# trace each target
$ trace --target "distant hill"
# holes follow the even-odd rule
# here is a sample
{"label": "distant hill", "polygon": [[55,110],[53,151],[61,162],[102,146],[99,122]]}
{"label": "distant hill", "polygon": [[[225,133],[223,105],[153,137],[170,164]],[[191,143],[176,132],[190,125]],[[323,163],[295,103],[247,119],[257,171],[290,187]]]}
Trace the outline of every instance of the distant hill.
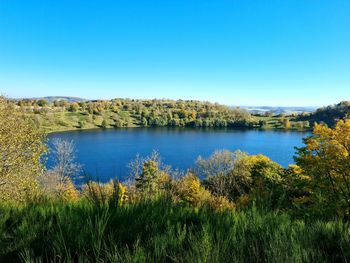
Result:
{"label": "distant hill", "polygon": [[296,113],[294,114],[309,113],[314,112],[316,109],[316,107],[280,107],[262,106],[242,106],[241,108],[248,110],[251,114],[263,114],[267,112],[269,112],[273,114],[273,115],[286,114],[291,114]]}
{"label": "distant hill", "polygon": [[304,116],[300,116],[299,115],[298,120],[303,121],[309,121],[310,123],[311,124],[315,122],[320,123],[322,122],[326,124],[331,127],[333,127],[337,121],[338,120],[348,118],[350,117],[350,101],[344,101],[337,104],[324,107],[318,109],[314,112]]}

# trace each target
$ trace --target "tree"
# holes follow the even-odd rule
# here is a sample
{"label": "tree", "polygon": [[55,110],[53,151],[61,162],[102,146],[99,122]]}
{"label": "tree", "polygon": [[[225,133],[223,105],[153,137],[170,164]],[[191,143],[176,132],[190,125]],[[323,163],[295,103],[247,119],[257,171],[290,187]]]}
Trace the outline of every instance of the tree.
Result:
{"label": "tree", "polygon": [[268,122],[265,120],[260,120],[259,122],[259,126],[262,127],[267,126]]}
{"label": "tree", "polygon": [[86,123],[86,121],[85,120],[81,120],[79,121],[78,122],[78,126],[77,127],[81,129],[85,127]]}
{"label": "tree", "polygon": [[149,160],[144,163],[143,164],[142,168],[142,172],[140,176],[136,178],[136,186],[139,191],[147,198],[155,196],[158,194],[158,180],[160,172],[159,169],[158,165],[155,161],[151,160]]}
{"label": "tree", "polygon": [[248,159],[248,155],[239,151],[234,152],[226,151],[220,151],[214,153],[211,157],[206,160],[200,159],[197,161],[197,165],[195,170],[198,175],[207,175],[204,184],[213,194],[220,196],[224,196],[233,201],[237,200],[241,196],[249,192],[252,181]]}
{"label": "tree", "polygon": [[49,104],[47,100],[43,99],[41,99],[37,101],[37,105],[41,107],[47,106]]}
{"label": "tree", "polygon": [[86,107],[89,114],[93,114],[94,112],[94,107],[95,107],[93,103],[91,102],[89,102]]}
{"label": "tree", "polygon": [[221,175],[219,174],[227,175],[234,168],[235,164],[235,155],[238,154],[227,150],[223,150],[219,151],[215,151],[208,159],[204,159],[204,158],[200,156],[197,160],[195,166],[194,171],[197,176],[202,179],[209,177],[207,176],[212,176]]}
{"label": "tree", "polygon": [[296,124],[297,128],[300,130],[304,129],[305,127],[304,126],[304,122],[300,121],[299,120]]}
{"label": "tree", "polygon": [[206,160],[201,158],[197,160],[195,171],[197,175],[205,176],[204,185],[214,194],[218,196],[224,196],[234,202],[240,203],[243,198],[247,204],[249,199],[253,200],[261,207],[271,206],[275,207],[279,205],[281,196],[283,196],[283,179],[282,177],[284,170],[281,166],[263,155],[256,155],[250,156],[240,151],[232,152],[226,150],[216,152]]}
{"label": "tree", "polygon": [[54,162],[55,164],[52,170],[55,172],[64,180],[67,178],[69,178],[73,180],[77,178],[82,169],[81,165],[75,161],[76,157],[75,156],[75,146],[73,141],[69,141],[58,138],[53,141],[52,146],[53,147],[52,152],[54,156]]}
{"label": "tree", "polygon": [[124,127],[125,125],[125,121],[123,117],[122,119],[119,115],[115,114],[112,117],[112,118],[114,122],[114,127]]}
{"label": "tree", "polygon": [[81,165],[75,161],[75,147],[73,142],[65,140],[59,139],[55,139],[52,144],[52,151],[54,158],[54,164],[53,168],[49,170],[40,177],[40,182],[45,194],[61,197],[70,196],[70,197],[75,196],[74,191],[75,189],[73,183],[75,179],[78,179],[82,169]]}
{"label": "tree", "polygon": [[248,157],[248,163],[252,180],[252,183],[250,191],[250,195],[256,203],[256,205],[262,208],[277,208],[282,205],[285,200],[284,195],[285,190],[284,187],[284,169],[278,164],[274,162],[266,156],[259,154],[261,155],[253,155]]}
{"label": "tree", "polygon": [[196,206],[200,205],[207,201],[210,197],[210,192],[209,192],[202,187],[199,178],[192,174],[193,173],[188,173],[177,182],[176,186],[178,195],[180,200]]}
{"label": "tree", "polygon": [[315,111],[315,112],[303,115],[299,115],[298,118],[299,121],[309,121],[310,124],[317,122],[319,123],[322,122],[326,123],[329,127],[335,127],[337,120],[345,119],[350,117],[349,115],[350,113],[350,102],[346,101],[345,101],[338,103],[338,104],[320,108]]}
{"label": "tree", "polygon": [[107,128],[108,124],[106,120],[103,120],[101,124],[102,129],[103,128]]}
{"label": "tree", "polygon": [[267,111],[267,113],[266,111],[264,115],[267,117],[272,117],[273,115],[273,113],[269,111]]}
{"label": "tree", "polygon": [[197,119],[195,120],[193,125],[196,127],[202,127],[203,126],[203,122],[202,119]]}
{"label": "tree", "polygon": [[287,118],[286,117],[283,121],[283,128],[287,130],[291,128],[291,124],[289,119]]}
{"label": "tree", "polygon": [[330,214],[336,213],[350,219],[350,120],[339,120],[334,129],[330,128],[323,124],[315,124],[312,136],[304,140],[305,147],[299,148],[295,159],[297,163],[302,169],[304,174],[311,177],[309,186],[313,191],[313,201],[316,206],[326,208]]}
{"label": "tree", "polygon": [[164,191],[168,186],[170,179],[169,172],[170,168],[166,166],[163,166],[158,152],[154,151],[151,155],[145,158],[138,156],[129,165],[131,172],[129,180],[129,185],[134,183],[138,191],[141,195],[141,198],[146,199],[153,198],[164,192]]}
{"label": "tree", "polygon": [[20,109],[16,108],[15,104],[0,96],[0,185],[0,200],[5,201],[23,201],[31,197],[37,193],[38,188],[37,179],[43,172],[43,166],[41,162],[41,156],[46,152],[45,138],[45,134],[41,132],[28,116]]}
{"label": "tree", "polygon": [[222,196],[216,196],[211,194],[208,190],[203,187],[199,178],[194,175],[190,172],[174,183],[175,187],[175,202],[184,202],[192,205],[197,207],[199,206],[208,205],[213,208],[217,210],[221,210],[232,209],[234,208],[234,204],[227,199],[226,197]]}
{"label": "tree", "polygon": [[310,128],[310,124],[309,121],[304,121],[303,124],[304,128]]}
{"label": "tree", "polygon": [[142,117],[141,120],[141,126],[143,127],[147,127],[148,125],[147,119],[144,117]]}
{"label": "tree", "polygon": [[68,111],[73,112],[77,112],[79,108],[80,107],[78,103],[74,102],[70,104],[68,110]]}

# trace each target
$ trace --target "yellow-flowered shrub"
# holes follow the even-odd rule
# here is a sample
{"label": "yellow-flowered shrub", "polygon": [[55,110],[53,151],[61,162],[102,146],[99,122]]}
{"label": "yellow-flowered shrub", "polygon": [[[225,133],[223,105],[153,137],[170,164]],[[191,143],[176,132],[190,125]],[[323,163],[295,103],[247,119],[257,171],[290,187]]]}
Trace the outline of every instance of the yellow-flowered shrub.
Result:
{"label": "yellow-flowered shrub", "polygon": [[[284,194],[285,190],[284,181],[284,169],[278,164],[274,162],[266,156],[259,154],[261,155],[257,155],[249,156],[247,160],[249,165],[252,181],[251,188],[249,192],[250,200],[254,200],[255,204],[259,207],[268,208],[266,207],[275,208],[280,207],[285,201]],[[247,198],[243,195],[243,199],[238,201],[240,202]],[[243,203],[247,202],[245,200]]]}
{"label": "yellow-flowered shrub", "polygon": [[249,195],[247,194],[243,194],[245,195],[242,195],[238,198],[237,203],[238,206],[241,207],[247,207],[249,205],[250,201]]}
{"label": "yellow-flowered shrub", "polygon": [[110,180],[109,182],[104,184],[92,181],[88,183],[82,187],[82,195],[90,199],[98,200],[104,203],[108,202],[115,201],[119,204],[123,204],[127,202],[128,200],[128,196],[126,186],[125,186],[119,182],[113,181],[115,180]]}
{"label": "yellow-flowered shrub", "polygon": [[208,205],[215,209],[220,210],[231,209],[235,207],[226,197],[220,196],[215,196],[213,195],[201,185],[200,179],[191,173],[189,173],[179,180],[176,184],[176,189],[179,200],[177,201],[189,203],[194,206],[199,206]]}
{"label": "yellow-flowered shrub", "polygon": [[62,193],[60,197],[62,198],[62,200],[73,202],[77,201],[79,198],[79,192],[75,187],[72,181],[70,180],[68,180],[65,184],[61,186],[62,188],[61,193]]}

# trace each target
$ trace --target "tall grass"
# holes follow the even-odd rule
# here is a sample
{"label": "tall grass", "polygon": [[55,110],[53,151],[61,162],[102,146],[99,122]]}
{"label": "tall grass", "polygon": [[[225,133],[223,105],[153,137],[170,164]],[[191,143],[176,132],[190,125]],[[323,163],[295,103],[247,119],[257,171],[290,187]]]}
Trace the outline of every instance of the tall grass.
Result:
{"label": "tall grass", "polygon": [[198,209],[182,205],[176,205],[161,199],[156,201],[151,201],[121,206],[111,206],[107,204],[96,205],[90,201],[82,200],[74,204],[47,201],[36,204],[28,204],[21,207],[4,205],[0,207],[0,262],[279,262],[347,262],[350,258],[350,224],[339,221],[325,222],[319,221],[307,222],[292,219],[286,214],[273,212],[261,214],[254,208],[244,211],[217,212],[205,207]]}

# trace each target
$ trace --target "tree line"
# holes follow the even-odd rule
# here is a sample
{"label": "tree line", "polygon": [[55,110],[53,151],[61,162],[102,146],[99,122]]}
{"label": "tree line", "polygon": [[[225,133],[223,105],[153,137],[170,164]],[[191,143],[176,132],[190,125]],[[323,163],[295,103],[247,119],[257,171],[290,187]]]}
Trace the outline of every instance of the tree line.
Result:
{"label": "tree line", "polygon": [[329,127],[333,127],[336,125],[337,121],[349,118],[350,116],[350,102],[348,101],[343,101],[337,104],[324,107],[318,109],[314,112],[309,114],[304,114],[298,115],[296,119],[299,121],[307,121],[312,124],[315,123],[324,123],[328,125]]}
{"label": "tree line", "polygon": [[240,128],[260,126],[260,124],[252,118],[248,111],[237,107],[232,108],[215,103],[205,102],[190,100],[145,100],[123,99],[101,100],[82,102],[69,102],[64,100],[56,101],[51,103],[45,100],[31,100],[26,99],[17,101],[17,105],[29,112],[45,115],[49,115],[53,113],[66,112],[74,113],[77,118],[75,126],[83,127],[88,123],[93,123],[101,127],[128,127],[133,126],[150,127],[154,126],[159,127],[242,127]]}

